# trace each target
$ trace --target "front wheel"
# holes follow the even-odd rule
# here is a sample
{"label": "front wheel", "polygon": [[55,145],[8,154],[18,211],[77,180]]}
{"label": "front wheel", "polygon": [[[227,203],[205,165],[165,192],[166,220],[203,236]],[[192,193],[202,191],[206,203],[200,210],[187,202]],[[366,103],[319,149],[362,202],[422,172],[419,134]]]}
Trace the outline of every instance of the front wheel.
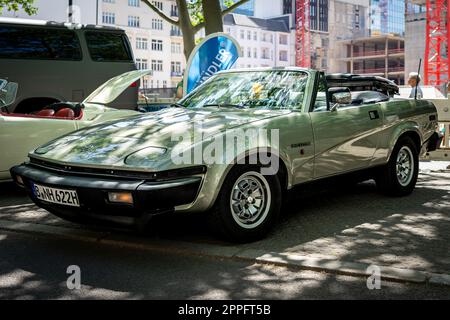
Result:
{"label": "front wheel", "polygon": [[237,166],[230,172],[225,180],[217,200],[213,209],[211,222],[216,229],[227,239],[235,242],[246,242],[258,240],[266,235],[273,226],[280,211],[281,203],[281,187],[279,179],[277,175],[263,175],[260,173],[261,169],[259,166]]}
{"label": "front wheel", "polygon": [[391,196],[405,196],[411,194],[413,191],[417,182],[419,167],[419,152],[415,144],[412,139],[408,137],[405,137],[400,139],[394,149],[388,164],[381,169],[378,174],[376,179],[377,185],[381,192]]}

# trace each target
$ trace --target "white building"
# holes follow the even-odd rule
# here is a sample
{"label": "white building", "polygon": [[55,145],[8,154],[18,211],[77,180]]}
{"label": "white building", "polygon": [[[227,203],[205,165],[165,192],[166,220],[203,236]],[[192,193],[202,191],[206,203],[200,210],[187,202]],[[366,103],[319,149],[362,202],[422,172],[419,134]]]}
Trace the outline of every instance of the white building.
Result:
{"label": "white building", "polygon": [[[8,12],[4,9],[3,16],[58,21],[70,21],[78,23],[116,26],[125,30],[130,40],[138,69],[153,69],[153,75],[142,82],[143,87],[154,88],[175,87],[181,81],[186,65],[183,49],[183,40],[179,29],[165,21],[139,0],[72,0],[73,6],[71,19],[69,16],[69,0],[36,0],[35,5],[39,10],[37,15],[30,17],[25,13],[20,11],[16,13]],[[273,66],[288,66],[294,64],[292,50],[294,46],[294,38],[285,22],[254,18],[236,14],[225,17],[225,31],[232,35],[241,45],[244,50],[244,56],[238,60],[237,67]],[[161,0],[152,2],[170,16],[175,18],[179,15],[175,0]],[[255,9],[260,6],[259,2],[264,0],[258,0]],[[201,31],[198,36],[203,36]]]}
{"label": "white building", "polygon": [[236,66],[240,68],[263,67],[280,67],[293,65],[292,57],[290,53],[291,43],[292,40],[289,28],[283,21],[262,19],[236,14],[230,14],[225,17],[224,22],[224,30],[238,41],[241,47],[243,53],[242,57],[238,59]]}

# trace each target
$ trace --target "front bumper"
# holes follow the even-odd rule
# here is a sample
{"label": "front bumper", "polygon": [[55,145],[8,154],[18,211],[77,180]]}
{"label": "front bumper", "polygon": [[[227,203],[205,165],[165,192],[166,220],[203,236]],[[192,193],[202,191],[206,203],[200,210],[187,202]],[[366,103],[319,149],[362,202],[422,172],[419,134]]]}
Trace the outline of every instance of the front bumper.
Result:
{"label": "front bumper", "polygon": [[[134,177],[107,177],[93,174],[89,175],[80,175],[58,171],[30,164],[24,164],[11,168],[11,175],[16,183],[26,189],[31,199],[39,206],[64,219],[80,223],[99,222],[109,222],[124,225],[134,225],[145,224],[152,216],[174,211],[177,206],[192,204],[196,199],[202,183],[202,175],[173,178],[165,180],[150,180]],[[37,199],[32,190],[33,183],[53,188],[75,190],[79,196],[80,207],[73,207],[47,202]],[[133,204],[120,204],[108,202],[108,192],[131,192],[133,199]]]}

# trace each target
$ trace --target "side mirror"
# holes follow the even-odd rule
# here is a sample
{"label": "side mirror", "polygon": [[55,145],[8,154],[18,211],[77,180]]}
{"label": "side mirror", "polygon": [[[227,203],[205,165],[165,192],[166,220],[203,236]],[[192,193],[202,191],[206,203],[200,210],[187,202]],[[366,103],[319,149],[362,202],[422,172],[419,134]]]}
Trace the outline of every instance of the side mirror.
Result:
{"label": "side mirror", "polygon": [[7,84],[3,84],[3,88],[1,88],[2,84],[0,80],[0,108],[3,108],[13,104],[16,99],[17,92],[18,88],[18,84],[17,83],[9,82],[5,83]]}
{"label": "side mirror", "polygon": [[349,91],[347,92],[337,92],[332,94],[331,102],[333,104],[330,110],[331,111],[336,111],[337,109],[340,105],[344,105],[351,104],[352,102],[352,96],[350,92]]}

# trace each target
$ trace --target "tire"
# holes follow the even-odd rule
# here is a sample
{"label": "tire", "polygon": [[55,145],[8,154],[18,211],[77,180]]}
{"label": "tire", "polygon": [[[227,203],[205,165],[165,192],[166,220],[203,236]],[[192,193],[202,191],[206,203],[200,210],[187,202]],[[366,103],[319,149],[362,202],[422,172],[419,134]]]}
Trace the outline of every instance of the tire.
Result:
{"label": "tire", "polygon": [[394,149],[387,165],[380,169],[375,180],[377,184],[378,189],[383,193],[390,196],[399,197],[406,196],[412,193],[416,185],[419,171],[419,152],[415,143],[410,137],[404,137],[399,139]]}
{"label": "tire", "polygon": [[[240,243],[256,241],[262,238],[268,234],[275,224],[279,215],[282,202],[281,184],[278,175],[265,176],[261,174],[261,167],[256,165],[249,166],[237,165],[228,174],[223,184],[210,216],[210,223],[212,228],[219,232],[219,235],[227,240]],[[245,192],[250,192],[253,188],[253,192],[250,194]]]}

